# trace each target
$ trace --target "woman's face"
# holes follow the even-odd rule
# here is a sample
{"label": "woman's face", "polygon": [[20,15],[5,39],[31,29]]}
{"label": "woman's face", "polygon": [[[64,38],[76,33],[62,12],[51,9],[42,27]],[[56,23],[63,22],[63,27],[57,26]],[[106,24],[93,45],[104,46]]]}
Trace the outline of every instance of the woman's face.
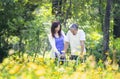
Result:
{"label": "woman's face", "polygon": [[57,25],[59,26],[55,28],[55,32],[58,32],[60,29],[60,25]]}

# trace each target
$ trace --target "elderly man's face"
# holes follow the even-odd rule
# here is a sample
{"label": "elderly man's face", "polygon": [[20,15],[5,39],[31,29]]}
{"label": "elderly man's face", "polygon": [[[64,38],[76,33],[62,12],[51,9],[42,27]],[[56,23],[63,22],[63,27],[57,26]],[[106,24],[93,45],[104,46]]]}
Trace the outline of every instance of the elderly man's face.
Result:
{"label": "elderly man's face", "polygon": [[74,36],[75,35],[76,35],[78,30],[76,29],[71,28],[70,30]]}

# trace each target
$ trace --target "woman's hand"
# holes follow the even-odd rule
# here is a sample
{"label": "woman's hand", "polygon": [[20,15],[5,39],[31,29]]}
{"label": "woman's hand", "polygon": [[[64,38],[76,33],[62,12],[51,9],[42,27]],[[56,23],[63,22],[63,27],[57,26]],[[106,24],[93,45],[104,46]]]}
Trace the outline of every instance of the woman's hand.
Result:
{"label": "woman's hand", "polygon": [[62,58],[65,58],[65,53],[63,53],[59,56]]}

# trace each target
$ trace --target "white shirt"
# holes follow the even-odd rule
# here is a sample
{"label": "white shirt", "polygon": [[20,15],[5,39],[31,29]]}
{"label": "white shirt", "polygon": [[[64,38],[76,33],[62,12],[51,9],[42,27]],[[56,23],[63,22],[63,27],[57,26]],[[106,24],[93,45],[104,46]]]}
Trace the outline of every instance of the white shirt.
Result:
{"label": "white shirt", "polygon": [[[76,35],[73,35],[70,30],[69,32],[68,30],[65,41],[70,43],[71,51],[71,55],[80,55],[81,51],[79,50],[81,50],[80,41],[83,40],[85,41],[85,32],[82,30],[78,30]],[[84,53],[83,51],[84,55],[86,54],[86,50],[84,46]]]}
{"label": "white shirt", "polygon": [[[50,44],[52,48],[50,54],[50,58],[55,58],[55,51],[59,56],[60,53],[57,49],[55,43],[55,38],[53,38],[51,32],[48,36]],[[61,31],[61,33],[64,37],[63,41],[64,39],[65,41],[65,35],[63,31]]]}

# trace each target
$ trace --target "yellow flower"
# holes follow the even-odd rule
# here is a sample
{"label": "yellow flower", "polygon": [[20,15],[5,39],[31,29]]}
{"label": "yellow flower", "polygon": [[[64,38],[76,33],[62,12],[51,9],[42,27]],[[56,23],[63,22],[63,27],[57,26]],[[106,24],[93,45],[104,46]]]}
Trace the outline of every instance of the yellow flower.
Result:
{"label": "yellow flower", "polygon": [[22,79],[27,79],[27,75],[24,73],[22,73],[21,78]]}
{"label": "yellow flower", "polygon": [[9,58],[6,58],[4,59],[2,64],[5,65],[9,63],[9,61],[10,63]]}
{"label": "yellow flower", "polygon": [[71,70],[71,67],[66,67],[67,72],[68,71]]}
{"label": "yellow flower", "polygon": [[60,61],[60,65],[62,65],[62,61]]}
{"label": "yellow flower", "polygon": [[29,68],[36,69],[38,68],[38,65],[32,62],[30,62],[27,64]]}
{"label": "yellow flower", "polygon": [[51,59],[50,62],[52,65],[55,61],[55,59]]}
{"label": "yellow flower", "polygon": [[100,67],[97,68],[98,71],[102,71],[102,68]]}
{"label": "yellow flower", "polygon": [[38,76],[43,76],[45,73],[45,69],[39,69],[35,71],[35,74]]}
{"label": "yellow flower", "polygon": [[108,67],[107,65],[107,70],[110,71],[112,71],[112,66],[110,64]]}
{"label": "yellow flower", "polygon": [[120,73],[118,73],[116,74],[114,79],[119,79],[120,77]]}
{"label": "yellow flower", "polygon": [[59,72],[56,71],[52,73],[55,75],[59,75]]}
{"label": "yellow flower", "polygon": [[119,65],[117,64],[113,64],[112,67],[112,69],[117,71],[119,69]]}
{"label": "yellow flower", "polygon": [[44,60],[45,59],[41,57],[37,59],[39,60],[37,61],[43,62]]}
{"label": "yellow flower", "polygon": [[14,74],[18,72],[20,72],[18,71],[22,68],[21,67],[20,65],[15,65],[9,72],[10,74]]}

